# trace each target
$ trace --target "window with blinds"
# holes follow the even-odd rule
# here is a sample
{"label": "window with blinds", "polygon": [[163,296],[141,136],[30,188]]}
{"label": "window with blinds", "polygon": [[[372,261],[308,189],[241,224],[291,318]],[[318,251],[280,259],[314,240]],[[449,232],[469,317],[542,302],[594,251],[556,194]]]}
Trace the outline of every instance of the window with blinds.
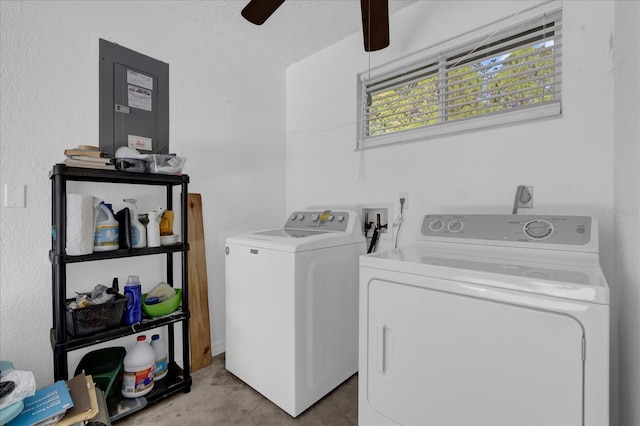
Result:
{"label": "window with blinds", "polygon": [[561,86],[561,11],[557,10],[482,36],[470,42],[404,66],[398,70],[373,77],[361,74],[361,127],[358,148],[363,148],[453,132],[464,131],[551,115],[560,114]]}

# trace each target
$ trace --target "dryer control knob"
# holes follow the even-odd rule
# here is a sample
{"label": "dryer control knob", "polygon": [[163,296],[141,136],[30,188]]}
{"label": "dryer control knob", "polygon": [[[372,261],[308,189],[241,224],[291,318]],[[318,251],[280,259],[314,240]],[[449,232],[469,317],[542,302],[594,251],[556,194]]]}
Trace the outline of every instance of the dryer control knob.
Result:
{"label": "dryer control knob", "polygon": [[315,214],[312,214],[311,218],[312,222],[314,222],[318,221],[319,217],[319,215],[314,213]]}
{"label": "dryer control knob", "polygon": [[304,215],[302,214],[298,214],[297,216],[298,220],[302,220],[304,219]]}
{"label": "dryer control knob", "polygon": [[343,221],[345,217],[342,215],[338,215],[337,218],[338,221],[341,222]]}
{"label": "dryer control knob", "polygon": [[333,215],[329,215],[327,219],[327,220],[331,222],[332,221],[334,220],[334,216]]}
{"label": "dryer control knob", "polygon": [[462,230],[463,228],[463,222],[462,222],[459,220],[454,220],[448,223],[448,227],[449,231],[456,233]]}
{"label": "dryer control knob", "polygon": [[545,239],[549,237],[553,234],[554,230],[553,225],[549,222],[545,220],[532,220],[526,223],[523,228],[524,233],[530,238],[536,240],[541,240]]}
{"label": "dryer control knob", "polygon": [[293,214],[290,216],[290,220],[295,220],[297,216],[295,215],[297,214]]}

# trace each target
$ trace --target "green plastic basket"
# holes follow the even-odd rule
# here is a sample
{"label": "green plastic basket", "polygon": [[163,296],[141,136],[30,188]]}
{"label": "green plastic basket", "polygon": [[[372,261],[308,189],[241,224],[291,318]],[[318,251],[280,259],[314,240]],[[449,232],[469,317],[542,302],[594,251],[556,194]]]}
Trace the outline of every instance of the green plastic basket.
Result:
{"label": "green plastic basket", "polygon": [[118,387],[118,378],[120,374],[126,352],[125,347],[110,347],[92,351],[84,355],[77,367],[75,371],[75,376],[83,371],[88,375],[91,375],[96,386],[104,392],[107,398],[113,395]]}

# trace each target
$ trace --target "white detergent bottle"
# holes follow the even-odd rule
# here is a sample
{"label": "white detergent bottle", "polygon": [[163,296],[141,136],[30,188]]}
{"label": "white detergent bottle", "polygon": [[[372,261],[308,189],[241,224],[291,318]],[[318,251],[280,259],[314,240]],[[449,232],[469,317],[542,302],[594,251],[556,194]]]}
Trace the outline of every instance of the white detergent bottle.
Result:
{"label": "white detergent bottle", "polygon": [[151,346],[154,350],[155,354],[155,359],[154,382],[163,379],[167,375],[168,371],[168,357],[167,348],[163,341],[160,340],[160,335],[155,333],[152,337]]}
{"label": "white detergent bottle", "polygon": [[147,232],[145,226],[139,221],[136,203],[136,199],[124,199],[125,204],[129,207],[130,215],[131,234],[132,244],[132,248],[143,248],[147,246]]}
{"label": "white detergent bottle", "polygon": [[155,355],[155,351],[146,341],[146,335],[139,335],[136,344],[127,353],[123,361],[123,380],[121,394],[127,398],[136,398],[147,394],[153,389],[154,383]]}
{"label": "white detergent bottle", "polygon": [[147,243],[148,247],[159,247],[161,246],[159,222],[160,218],[157,211],[152,211],[148,213],[147,236]]}
{"label": "white detergent bottle", "polygon": [[95,206],[95,228],[93,248],[93,252],[98,252],[116,250],[119,248],[119,225],[117,220],[115,219],[111,210],[102,200],[98,205]]}

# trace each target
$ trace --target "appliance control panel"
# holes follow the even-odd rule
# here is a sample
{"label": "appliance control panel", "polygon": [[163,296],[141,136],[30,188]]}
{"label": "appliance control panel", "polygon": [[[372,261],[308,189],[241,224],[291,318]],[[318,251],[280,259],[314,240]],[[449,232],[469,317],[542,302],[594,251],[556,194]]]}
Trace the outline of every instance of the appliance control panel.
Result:
{"label": "appliance control panel", "polygon": [[591,236],[592,218],[588,216],[563,216],[521,215],[447,215],[425,215],[421,227],[421,237],[436,237],[460,239],[488,240],[510,242],[534,242],[551,244],[574,245],[585,245],[590,242]]}
{"label": "appliance control panel", "polygon": [[344,211],[337,211],[325,210],[323,211],[297,211],[290,214],[284,226],[285,228],[306,229],[317,229],[327,231],[338,231],[345,232],[347,231],[350,218],[350,212]]}

